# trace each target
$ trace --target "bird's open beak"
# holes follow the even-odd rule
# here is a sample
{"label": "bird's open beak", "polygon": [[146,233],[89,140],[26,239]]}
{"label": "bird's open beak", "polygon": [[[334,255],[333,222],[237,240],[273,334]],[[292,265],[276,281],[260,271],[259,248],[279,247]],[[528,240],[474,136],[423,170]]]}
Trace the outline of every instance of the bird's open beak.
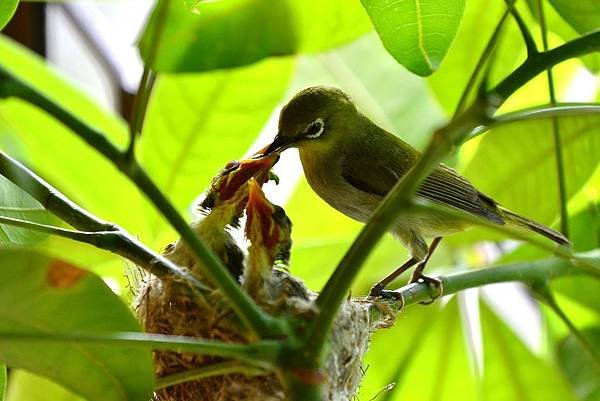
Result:
{"label": "bird's open beak", "polygon": [[260,151],[259,152],[263,155],[268,156],[266,155],[278,154],[289,147],[293,143],[296,141],[296,137],[285,137],[279,134],[277,134],[272,143]]}
{"label": "bird's open beak", "polygon": [[239,161],[235,169],[229,172],[226,177],[225,180],[218,190],[222,199],[226,200],[232,197],[244,183],[246,183],[249,179],[254,178],[258,183],[262,184],[269,180],[269,171],[278,159],[278,155],[275,154],[259,158],[252,158]]}

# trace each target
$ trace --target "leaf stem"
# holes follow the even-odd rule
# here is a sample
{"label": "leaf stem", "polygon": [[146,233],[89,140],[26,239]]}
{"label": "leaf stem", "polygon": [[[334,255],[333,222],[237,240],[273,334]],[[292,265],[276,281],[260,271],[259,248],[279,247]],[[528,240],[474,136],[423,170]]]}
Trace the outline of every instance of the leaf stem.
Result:
{"label": "leaf stem", "polygon": [[[559,192],[559,202],[561,217],[560,219],[561,231],[568,239],[569,233],[569,223],[567,207],[567,202],[566,179],[564,169],[564,161],[559,124],[557,118],[552,118],[552,126],[554,142],[556,163],[557,167],[557,176]],[[544,8],[541,0],[537,0],[537,4],[544,52],[548,50],[547,27],[545,17]],[[556,105],[556,98],[554,80],[551,66],[546,71],[549,95],[551,105]]]}
{"label": "leaf stem", "polygon": [[149,99],[155,83],[156,75],[145,65],[136,96],[135,97],[133,112],[130,119],[129,126],[129,135],[130,139],[128,147],[126,151],[126,158],[130,159],[134,157],[135,147],[137,138],[141,135],[142,130]]}
{"label": "leaf stem", "polygon": [[269,374],[269,372],[261,368],[250,365],[246,365],[237,361],[225,361],[212,364],[195,369],[188,370],[163,377],[157,379],[157,384],[155,389],[160,389],[187,382],[217,376],[232,374],[242,374],[246,376],[256,376]]}
{"label": "leaf stem", "polygon": [[203,355],[233,358],[270,370],[274,369],[282,345],[276,341],[262,341],[250,344],[237,344],[192,337],[132,332],[90,333],[80,333],[72,332],[64,333],[18,332],[1,332],[0,339],[6,340],[28,342],[54,342],[112,344],[151,350],[166,350],[180,353],[185,352],[199,353]]}

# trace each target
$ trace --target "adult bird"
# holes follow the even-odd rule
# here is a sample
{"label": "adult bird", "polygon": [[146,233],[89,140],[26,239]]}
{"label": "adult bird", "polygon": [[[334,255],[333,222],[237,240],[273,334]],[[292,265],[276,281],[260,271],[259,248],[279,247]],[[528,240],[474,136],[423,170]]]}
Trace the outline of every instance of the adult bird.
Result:
{"label": "adult bird", "polygon": [[[348,95],[336,88],[323,86],[313,86],[298,92],[282,109],[279,117],[278,132],[274,140],[264,151],[264,155],[278,154],[290,147],[298,148],[305,175],[312,189],[331,206],[348,216],[361,222],[366,222],[387,193],[411,168],[420,157],[420,153],[404,141],[377,125],[359,111]],[[566,237],[557,231],[505,209],[490,197],[477,190],[469,181],[451,168],[440,163],[419,187],[415,196],[434,203],[455,208],[488,220],[496,224],[517,226],[534,231],[562,245],[570,244]],[[404,271],[417,264],[410,281],[422,280],[436,285],[441,292],[440,281],[426,277],[422,273],[427,261],[442,237],[468,228],[471,224],[462,219],[431,211],[417,214],[407,214],[390,230],[410,252],[411,258],[371,289],[371,295],[382,295],[385,287]],[[429,248],[425,238],[433,238]]]}

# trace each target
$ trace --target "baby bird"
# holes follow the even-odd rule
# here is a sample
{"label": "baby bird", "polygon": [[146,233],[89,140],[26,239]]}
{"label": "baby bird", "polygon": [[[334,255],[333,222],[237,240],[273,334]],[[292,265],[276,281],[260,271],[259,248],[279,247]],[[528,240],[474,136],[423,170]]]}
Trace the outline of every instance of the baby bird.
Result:
{"label": "baby bird", "polygon": [[[248,196],[248,180],[252,179],[255,185],[261,185],[269,179],[269,170],[277,160],[279,156],[274,155],[270,157],[230,162],[214,177],[203,201],[198,205],[203,216],[191,223],[191,227],[198,236],[203,239],[223,262],[234,277],[239,280],[243,272],[243,263],[244,255],[228,231],[227,226],[237,224],[237,220],[243,212]],[[190,268],[193,272],[201,274],[201,270],[197,264],[197,260],[186,244],[181,239],[165,248],[164,255],[175,263]]]}
{"label": "baby bird", "polygon": [[[275,155],[291,147],[298,148],[305,175],[312,189],[331,206],[348,216],[361,222],[366,222],[387,193],[412,167],[420,157],[420,153],[401,139],[378,126],[359,111],[348,95],[335,87],[315,86],[303,90],[294,96],[283,108],[280,114],[278,132],[274,140],[264,151],[263,155]],[[440,163],[421,184],[416,195],[428,201],[460,210],[488,220],[496,224],[516,226],[536,232],[562,245],[568,245],[569,241],[561,233],[504,208],[490,197],[476,189],[468,180],[449,167]],[[426,262],[442,237],[468,228],[471,224],[461,219],[431,211],[414,215],[406,215],[390,230],[410,252],[412,258],[371,289],[371,295],[383,295],[383,288],[404,271],[418,263],[410,282],[421,279],[436,284],[435,280],[422,275]],[[427,246],[426,238],[433,238],[431,245]]]}

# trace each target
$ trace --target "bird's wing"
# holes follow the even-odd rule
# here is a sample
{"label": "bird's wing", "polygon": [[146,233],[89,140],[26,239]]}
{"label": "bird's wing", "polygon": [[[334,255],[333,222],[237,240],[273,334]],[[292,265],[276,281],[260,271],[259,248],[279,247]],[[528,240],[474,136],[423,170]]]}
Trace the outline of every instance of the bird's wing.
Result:
{"label": "bird's wing", "polygon": [[[471,183],[452,169],[440,164],[423,182],[417,191],[417,195],[429,201],[446,206],[452,206],[475,215],[483,217],[500,224],[504,222],[498,211],[496,202],[492,199],[478,191]],[[391,154],[374,157],[366,152],[347,159],[342,163],[342,177],[352,186],[362,191],[382,197],[386,195],[393,186],[409,168],[405,166],[394,164],[395,157]],[[411,164],[415,161],[408,159]]]}

